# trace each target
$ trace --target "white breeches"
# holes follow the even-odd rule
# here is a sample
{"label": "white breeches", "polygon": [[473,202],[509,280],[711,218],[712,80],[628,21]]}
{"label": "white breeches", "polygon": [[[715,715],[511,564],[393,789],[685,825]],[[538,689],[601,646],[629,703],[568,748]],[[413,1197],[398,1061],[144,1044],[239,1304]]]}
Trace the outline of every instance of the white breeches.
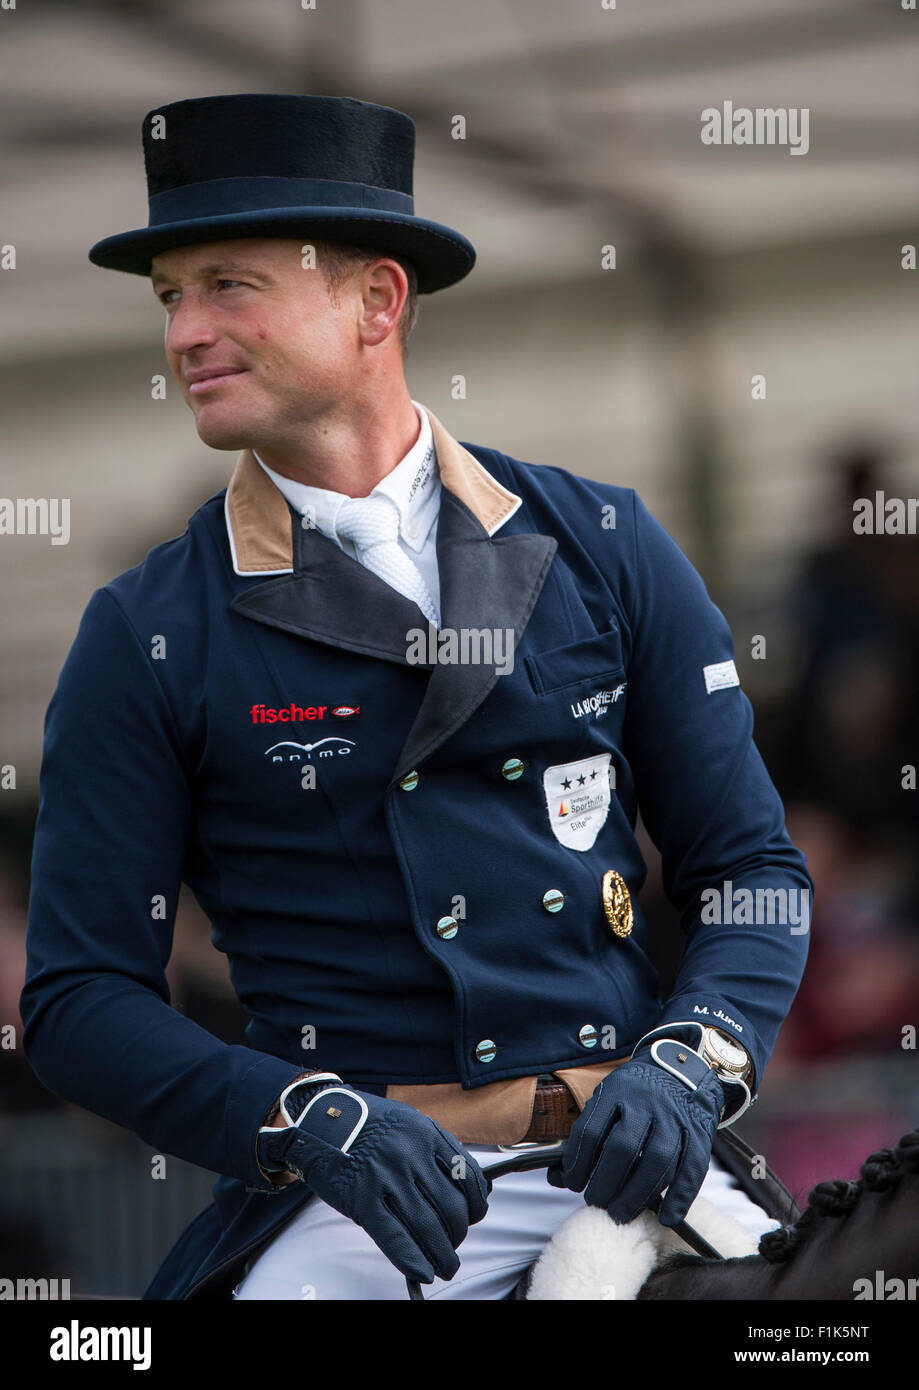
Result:
{"label": "white breeches", "polygon": [[[261,1300],[408,1300],[406,1280],[360,1227],[317,1198],[312,1198],[247,1266],[245,1274],[233,1292],[233,1298]],[[526,1269],[535,1262],[560,1224],[584,1203],[583,1195],[550,1187],[543,1168],[528,1172],[508,1174],[495,1181],[485,1218],[470,1228],[457,1253],[462,1264],[453,1279],[421,1286],[425,1299],[499,1300],[509,1293]],[[713,1158],[699,1195],[730,1216],[756,1237],[779,1226],[739,1188],[732,1176]],[[513,1155],[493,1147],[465,1145],[484,1169]]]}

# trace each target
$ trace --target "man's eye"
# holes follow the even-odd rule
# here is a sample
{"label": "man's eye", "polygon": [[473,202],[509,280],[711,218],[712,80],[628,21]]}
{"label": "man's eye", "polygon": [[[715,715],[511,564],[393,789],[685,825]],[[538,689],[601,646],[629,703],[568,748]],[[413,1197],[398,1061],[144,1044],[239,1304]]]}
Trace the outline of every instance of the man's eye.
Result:
{"label": "man's eye", "polygon": [[[237,287],[244,286],[245,282],[242,282],[227,278],[220,278],[215,281],[218,288],[229,287]],[[170,296],[177,296],[179,292],[174,290],[165,290],[158,295],[158,297],[164,306],[167,306],[175,301]]]}

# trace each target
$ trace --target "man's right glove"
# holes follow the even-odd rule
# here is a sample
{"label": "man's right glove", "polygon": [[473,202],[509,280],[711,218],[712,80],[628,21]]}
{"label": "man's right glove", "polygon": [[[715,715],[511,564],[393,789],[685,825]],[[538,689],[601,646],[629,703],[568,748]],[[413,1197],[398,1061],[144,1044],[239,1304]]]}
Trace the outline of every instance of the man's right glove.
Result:
{"label": "man's right glove", "polygon": [[486,1215],[488,1193],[485,1178],[475,1159],[434,1121],[407,1104],[358,1092],[331,1075],[317,1085],[314,1077],[290,1084],[280,1098],[280,1113],[288,1127],[261,1127],[257,1141],[258,1160],[265,1172],[292,1171],[323,1201],[361,1226],[406,1278],[429,1284],[436,1276],[449,1281],[460,1266],[455,1252],[469,1229]]}
{"label": "man's right glove", "polygon": [[[562,1166],[547,1172],[548,1185],[584,1193],[587,1204],[605,1208],[612,1220],[623,1225],[633,1220],[667,1189],[658,1213],[661,1224],[672,1227],[683,1221],[707,1174],[714,1139],[725,1101],[721,1081],[705,1061],[688,1047],[682,1053],[678,1042],[665,1041],[683,1061],[677,1066],[660,1059],[657,1051],[650,1058],[640,1053],[601,1080],[575,1121],[564,1147]],[[665,1047],[664,1039],[655,1048]]]}

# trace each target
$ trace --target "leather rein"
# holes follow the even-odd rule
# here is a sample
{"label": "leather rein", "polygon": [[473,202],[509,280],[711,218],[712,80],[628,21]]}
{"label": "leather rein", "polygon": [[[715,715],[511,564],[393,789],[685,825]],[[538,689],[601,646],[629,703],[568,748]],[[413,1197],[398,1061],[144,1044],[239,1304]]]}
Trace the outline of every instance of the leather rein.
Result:
{"label": "leather rein", "polygon": [[[510,1173],[532,1171],[543,1167],[548,1168],[559,1167],[564,1159],[560,1150],[546,1155],[544,1148],[542,1152],[524,1152],[495,1163],[483,1170],[489,1194],[496,1179]],[[724,1257],[684,1220],[674,1227],[674,1231],[696,1254],[709,1259],[720,1260]],[[425,1301],[420,1282],[406,1278],[406,1283],[410,1301]],[[649,1206],[649,1210],[657,1212],[662,1198],[658,1197]]]}

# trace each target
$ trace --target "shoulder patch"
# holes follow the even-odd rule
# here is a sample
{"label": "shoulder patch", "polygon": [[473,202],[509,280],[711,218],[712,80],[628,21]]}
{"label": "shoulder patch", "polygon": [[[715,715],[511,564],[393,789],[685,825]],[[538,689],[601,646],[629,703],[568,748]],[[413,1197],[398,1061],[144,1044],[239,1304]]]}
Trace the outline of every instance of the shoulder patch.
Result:
{"label": "shoulder patch", "polygon": [[730,687],[739,686],[739,680],[734,660],[713,664],[703,667],[703,673],[707,693],[710,694],[717,690]]}

